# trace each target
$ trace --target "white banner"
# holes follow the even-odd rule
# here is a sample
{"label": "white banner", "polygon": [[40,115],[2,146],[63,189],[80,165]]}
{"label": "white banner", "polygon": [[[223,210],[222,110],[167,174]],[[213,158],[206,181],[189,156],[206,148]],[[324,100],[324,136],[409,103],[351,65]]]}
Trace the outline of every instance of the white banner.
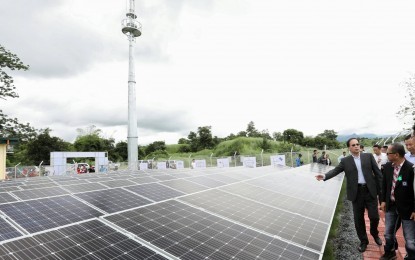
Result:
{"label": "white banner", "polygon": [[271,164],[272,166],[276,166],[280,165],[285,166],[285,155],[277,155],[273,156],[270,156]]}
{"label": "white banner", "polygon": [[139,166],[139,170],[147,170],[148,168],[148,163],[140,163]]}
{"label": "white banner", "polygon": [[195,160],[194,168],[198,169],[205,168],[206,168],[206,160]]}
{"label": "white banner", "polygon": [[166,164],[166,162],[157,162],[157,169],[167,169]]}
{"label": "white banner", "polygon": [[256,168],[256,157],[243,157],[243,166],[249,168]]}
{"label": "white banner", "polygon": [[217,159],[217,167],[220,168],[224,168],[229,167],[229,159],[227,158],[220,158],[222,159]]}
{"label": "white banner", "polygon": [[182,161],[176,161],[176,169],[183,169],[184,167],[184,162]]}

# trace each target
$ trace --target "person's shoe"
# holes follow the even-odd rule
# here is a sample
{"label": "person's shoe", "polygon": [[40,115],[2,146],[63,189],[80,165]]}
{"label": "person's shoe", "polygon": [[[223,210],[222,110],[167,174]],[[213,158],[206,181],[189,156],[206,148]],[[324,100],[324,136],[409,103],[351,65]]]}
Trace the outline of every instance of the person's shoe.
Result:
{"label": "person's shoe", "polygon": [[367,247],[367,243],[360,243],[359,248],[358,246],[358,251],[363,253],[364,252],[366,251]]}
{"label": "person's shoe", "polygon": [[396,252],[394,251],[387,251],[389,252],[385,252],[383,256],[379,259],[382,260],[393,260],[397,258],[396,256]]}
{"label": "person's shoe", "polygon": [[377,245],[380,246],[382,245],[382,239],[381,241],[380,237],[375,237],[374,240]]}

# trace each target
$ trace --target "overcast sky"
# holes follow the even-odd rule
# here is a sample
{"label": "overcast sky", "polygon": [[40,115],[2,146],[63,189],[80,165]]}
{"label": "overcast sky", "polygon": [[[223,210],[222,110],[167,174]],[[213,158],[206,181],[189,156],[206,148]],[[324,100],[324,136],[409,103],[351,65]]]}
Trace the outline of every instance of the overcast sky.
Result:
{"label": "overcast sky", "polygon": [[[405,103],[404,90],[400,83],[415,72],[415,1],[349,1],[216,0],[152,0],[148,1],[136,1],[136,12],[143,27],[141,36],[136,40],[134,57],[135,61],[138,123],[138,141],[141,145],[163,140],[170,145],[201,126],[211,126],[213,135],[223,137],[246,129],[249,122],[253,121],[258,130],[266,129],[271,133],[293,128],[313,137],[327,129],[343,134],[361,133],[392,134],[406,127],[396,114],[400,105]],[[78,128],[85,129],[92,124],[103,130],[104,137],[112,137],[119,141],[127,139],[128,82],[128,41],[121,31],[121,20],[125,18],[126,1],[110,0],[3,0],[0,12],[0,43],[19,56],[24,63],[30,65],[30,70],[23,72],[12,71],[20,98],[16,99],[0,100],[1,108],[5,113],[37,128],[51,128],[53,135],[71,142],[76,138]]]}

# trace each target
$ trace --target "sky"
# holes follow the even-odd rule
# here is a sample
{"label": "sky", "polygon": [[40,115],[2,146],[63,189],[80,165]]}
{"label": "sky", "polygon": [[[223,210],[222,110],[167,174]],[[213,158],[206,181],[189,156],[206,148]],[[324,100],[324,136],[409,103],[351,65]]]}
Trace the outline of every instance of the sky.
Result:
{"label": "sky", "polygon": [[[333,130],[340,134],[394,134],[406,127],[396,113],[405,102],[405,89],[401,84],[415,72],[415,1],[355,1],[318,0],[314,1],[249,0],[153,0],[135,2],[137,19],[142,25],[142,35],[136,39],[134,49],[137,101],[138,144],[144,145],[157,141],[173,144],[201,126],[211,126],[213,136],[223,137],[246,130],[248,123],[252,120],[259,131],[268,130],[270,134],[292,128],[303,132],[305,136],[314,136],[327,130]],[[0,12],[0,43],[31,67],[29,71],[6,71],[14,77],[19,98],[0,100],[0,107],[7,115],[29,123],[36,128],[51,128],[51,134],[73,143],[78,133],[76,129],[87,129],[91,124],[102,130],[104,138],[113,138],[118,142],[127,140],[128,100],[128,39],[121,31],[121,22],[126,13],[126,1],[106,0],[3,0]]]}

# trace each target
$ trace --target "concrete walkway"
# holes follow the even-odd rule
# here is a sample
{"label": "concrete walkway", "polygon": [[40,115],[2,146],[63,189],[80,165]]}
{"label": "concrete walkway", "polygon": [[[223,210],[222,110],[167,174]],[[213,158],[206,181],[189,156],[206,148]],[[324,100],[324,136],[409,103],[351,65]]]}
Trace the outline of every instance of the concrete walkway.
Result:
{"label": "concrete walkway", "polygon": [[[367,231],[367,233],[369,237],[369,244],[366,251],[363,254],[363,258],[366,260],[379,260],[382,255],[384,254],[384,250],[383,245],[379,247],[380,246],[377,246],[372,237],[368,234],[370,234],[369,226],[370,228],[370,223],[366,210],[365,216]],[[399,260],[403,260],[403,259],[406,254],[404,237],[403,236],[402,228],[400,228],[397,233],[397,238],[399,247],[397,251],[396,250],[397,258]],[[379,211],[380,216],[379,231],[379,236],[382,240],[384,245],[385,241],[384,239],[385,217],[383,211]]]}

